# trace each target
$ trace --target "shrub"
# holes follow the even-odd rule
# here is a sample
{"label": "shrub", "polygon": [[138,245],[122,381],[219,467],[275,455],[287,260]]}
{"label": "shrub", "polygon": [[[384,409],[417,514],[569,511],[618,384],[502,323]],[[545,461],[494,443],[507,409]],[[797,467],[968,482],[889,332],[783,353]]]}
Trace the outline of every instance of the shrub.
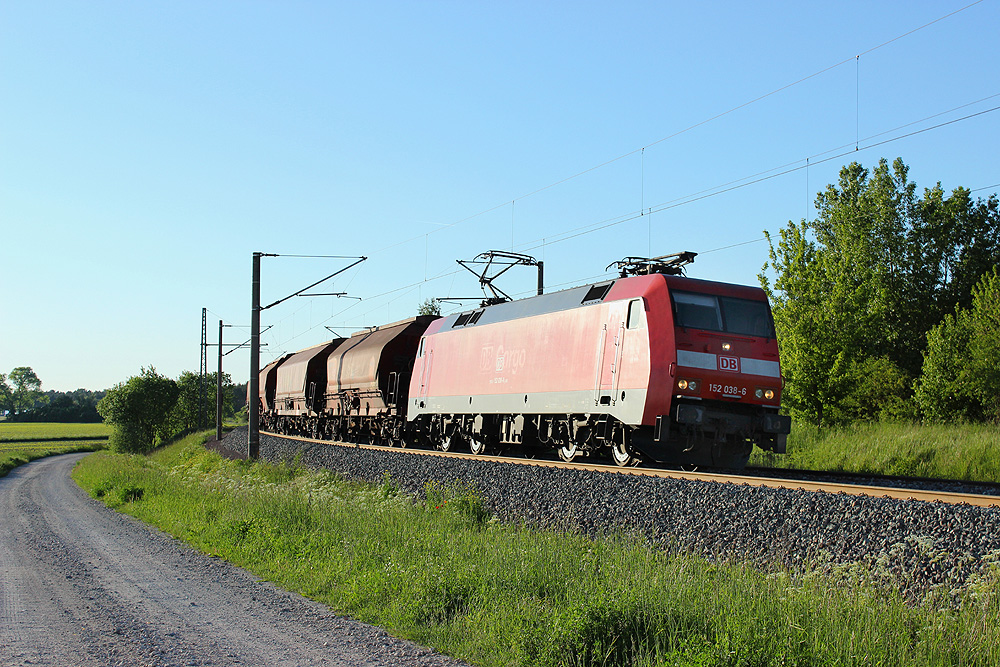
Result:
{"label": "shrub", "polygon": [[108,442],[115,451],[130,453],[142,453],[150,451],[164,435],[167,420],[177,400],[179,391],[176,383],[171,379],[158,375],[153,367],[143,368],[140,375],[134,376],[110,390],[97,406],[98,411],[115,430]]}
{"label": "shrub", "polygon": [[933,328],[927,335],[927,346],[921,376],[916,385],[915,397],[924,418],[931,422],[966,421],[1000,421],[1000,275],[995,267],[993,272],[985,276],[974,290],[971,308],[958,310],[954,316],[948,315],[941,324]]}

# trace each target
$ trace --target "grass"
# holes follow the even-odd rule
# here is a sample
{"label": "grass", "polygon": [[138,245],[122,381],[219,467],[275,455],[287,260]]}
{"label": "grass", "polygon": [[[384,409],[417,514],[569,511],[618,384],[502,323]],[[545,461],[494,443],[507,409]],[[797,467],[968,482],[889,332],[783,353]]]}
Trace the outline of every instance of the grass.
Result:
{"label": "grass", "polygon": [[755,450],[750,461],[750,465],[784,468],[843,471],[865,473],[993,482],[1000,481],[1000,426],[982,425],[967,425],[859,424],[846,427],[822,429],[796,423],[788,440],[788,453],[782,456]]}
{"label": "grass", "polygon": [[23,423],[0,422],[0,477],[4,476],[14,468],[39,458],[59,454],[100,449],[106,446],[107,438],[111,431],[110,427],[104,424]]}
{"label": "grass", "polygon": [[315,598],[336,610],[479,665],[577,666],[588,665],[670,666],[859,665],[1000,665],[1000,573],[995,572],[955,597],[940,596],[911,607],[891,592],[866,583],[864,572],[848,571],[829,576],[769,573],[656,551],[640,540],[620,535],[595,540],[573,533],[499,524],[490,519],[474,489],[428,484],[419,502],[400,495],[389,477],[377,486],[348,482],[329,472],[226,460],[200,446],[204,436],[190,438],[145,457],[101,452],[86,458],[72,474],[82,487],[111,506],[143,519],[211,554],[218,555],[284,587]]}
{"label": "grass", "polygon": [[93,438],[107,438],[111,432],[111,427],[103,423],[41,423],[19,422],[14,423],[3,421],[0,425],[0,443],[30,440],[51,440]]}

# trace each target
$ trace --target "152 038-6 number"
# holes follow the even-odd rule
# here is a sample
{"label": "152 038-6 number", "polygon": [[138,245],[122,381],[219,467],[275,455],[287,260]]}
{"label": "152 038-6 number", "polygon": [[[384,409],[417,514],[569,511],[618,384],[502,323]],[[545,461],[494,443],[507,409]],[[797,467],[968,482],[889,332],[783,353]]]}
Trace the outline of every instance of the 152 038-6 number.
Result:
{"label": "152 038-6 number", "polygon": [[709,383],[709,390],[712,392],[733,396],[735,395],[744,396],[747,394],[747,387],[740,387],[729,385],[724,385]]}

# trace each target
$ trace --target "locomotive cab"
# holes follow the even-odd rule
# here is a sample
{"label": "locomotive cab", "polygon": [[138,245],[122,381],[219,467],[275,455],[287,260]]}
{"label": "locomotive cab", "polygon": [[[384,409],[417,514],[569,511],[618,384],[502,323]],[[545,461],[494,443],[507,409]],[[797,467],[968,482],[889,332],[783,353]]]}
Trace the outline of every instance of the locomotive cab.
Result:
{"label": "locomotive cab", "polygon": [[669,367],[669,377],[661,379],[670,385],[670,398],[658,406],[652,437],[636,446],[652,458],[704,465],[739,468],[744,466],[754,446],[781,453],[785,451],[786,437],[790,430],[790,418],[778,414],[783,383],[773,322],[765,293],[757,288],[670,276],[664,276],[670,297],[663,324],[673,337],[674,358]]}

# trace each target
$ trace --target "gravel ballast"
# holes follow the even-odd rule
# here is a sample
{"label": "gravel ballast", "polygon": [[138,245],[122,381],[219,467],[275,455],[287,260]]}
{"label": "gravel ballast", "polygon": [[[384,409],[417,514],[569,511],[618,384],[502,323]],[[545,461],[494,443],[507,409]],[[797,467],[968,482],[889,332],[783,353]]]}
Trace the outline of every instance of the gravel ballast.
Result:
{"label": "gravel ballast", "polygon": [[[783,567],[795,571],[818,566],[827,571],[858,565],[857,572],[891,584],[915,601],[936,588],[957,594],[1000,560],[1000,510],[993,508],[759,487],[729,483],[703,482],[499,462],[415,455],[399,450],[378,450],[303,442],[261,434],[260,457],[271,462],[292,461],[297,455],[301,465],[338,471],[350,479],[381,483],[387,474],[402,491],[419,496],[430,479],[443,484],[472,485],[478,489],[488,509],[501,521],[563,527],[594,534],[618,531],[641,535],[672,551],[698,553],[715,560],[750,563],[763,568]],[[246,452],[247,430],[239,429],[229,433],[220,445],[234,452]]]}

